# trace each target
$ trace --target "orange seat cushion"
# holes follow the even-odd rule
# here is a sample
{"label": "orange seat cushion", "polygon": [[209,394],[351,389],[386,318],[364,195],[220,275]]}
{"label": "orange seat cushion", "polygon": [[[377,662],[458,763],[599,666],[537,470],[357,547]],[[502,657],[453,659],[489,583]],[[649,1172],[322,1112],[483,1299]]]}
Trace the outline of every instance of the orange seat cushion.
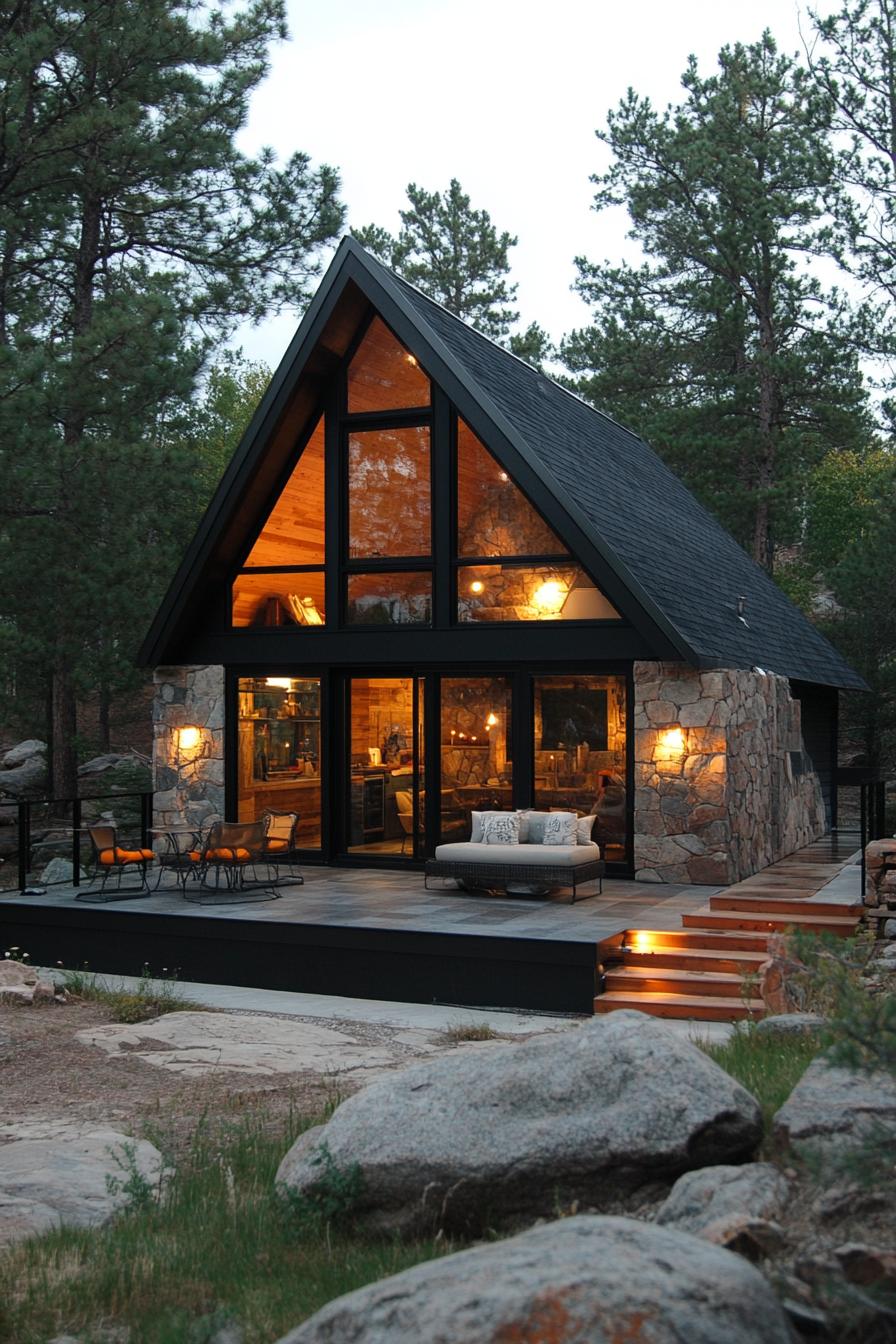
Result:
{"label": "orange seat cushion", "polygon": [[100,863],[107,866],[118,865],[130,863],[141,863],[151,861],[155,856],[151,849],[127,850],[116,847],[112,849],[102,850],[99,856]]}
{"label": "orange seat cushion", "polygon": [[275,852],[280,852],[288,850],[289,844],[287,840],[274,838],[265,840],[265,848],[269,851]]}
{"label": "orange seat cushion", "polygon": [[210,862],[248,862],[251,856],[249,850],[242,847],[231,848],[223,847],[206,851],[205,859]]}
{"label": "orange seat cushion", "polygon": [[191,863],[199,863],[202,857],[199,851],[193,850],[188,851],[186,856]]}

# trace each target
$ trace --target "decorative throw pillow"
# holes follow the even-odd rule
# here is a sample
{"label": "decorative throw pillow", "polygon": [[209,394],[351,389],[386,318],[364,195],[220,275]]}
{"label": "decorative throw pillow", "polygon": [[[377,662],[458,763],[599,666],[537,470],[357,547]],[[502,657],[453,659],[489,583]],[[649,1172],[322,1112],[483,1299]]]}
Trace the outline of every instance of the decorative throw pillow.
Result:
{"label": "decorative throw pillow", "polygon": [[564,846],[575,846],[577,842],[577,816],[571,812],[555,812],[548,814],[545,819],[544,832],[542,843],[547,845]]}
{"label": "decorative throw pillow", "polygon": [[592,836],[592,831],[596,818],[593,814],[587,816],[578,818],[576,830],[577,830],[577,844],[582,845],[588,845],[593,843]]}
{"label": "decorative throw pillow", "polygon": [[519,810],[515,813],[520,819],[519,839],[520,844],[528,843],[530,841],[529,828],[529,812],[526,810]]}
{"label": "decorative throw pillow", "polygon": [[471,834],[470,838],[471,842],[476,843],[482,842],[482,818],[487,814],[480,811],[471,811]]}
{"label": "decorative throw pillow", "polygon": [[482,821],[482,838],[484,843],[494,845],[515,845],[519,844],[520,820],[518,814],[510,812],[508,813],[489,813],[484,815]]}
{"label": "decorative throw pillow", "polygon": [[544,837],[544,826],[547,813],[531,810],[527,810],[525,814],[527,826],[527,843],[534,844],[542,844]]}

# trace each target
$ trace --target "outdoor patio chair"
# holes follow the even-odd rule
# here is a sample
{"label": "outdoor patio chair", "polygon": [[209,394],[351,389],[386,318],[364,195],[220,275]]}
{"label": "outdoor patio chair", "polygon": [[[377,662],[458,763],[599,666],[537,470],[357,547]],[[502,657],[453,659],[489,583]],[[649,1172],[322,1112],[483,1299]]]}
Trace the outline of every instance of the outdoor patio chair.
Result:
{"label": "outdoor patio chair", "polygon": [[[296,840],[299,814],[291,812],[277,812],[269,810],[263,813],[262,820],[264,835],[264,851],[267,864],[273,871],[274,875],[272,880],[274,885],[299,885],[304,883],[304,877],[297,871]],[[286,873],[281,875],[280,868],[286,868]]]}
{"label": "outdoor patio chair", "polygon": [[277,899],[268,875],[261,877],[258,870],[267,863],[264,842],[264,829],[261,821],[249,823],[218,822],[213,825],[201,853],[200,878],[196,888],[184,887],[184,899],[208,904],[207,897],[222,901],[253,899]]}
{"label": "outdoor patio chair", "polygon": [[[116,826],[98,823],[87,828],[92,848],[92,864],[88,879],[92,886],[76,894],[75,900],[99,903],[138,898],[150,893],[147,875],[148,864],[155,858],[153,850],[146,848],[129,849],[119,845]],[[139,878],[139,885],[123,885],[123,880],[128,873]],[[116,881],[111,888],[107,885],[113,877]],[[92,885],[101,878],[99,888]]]}

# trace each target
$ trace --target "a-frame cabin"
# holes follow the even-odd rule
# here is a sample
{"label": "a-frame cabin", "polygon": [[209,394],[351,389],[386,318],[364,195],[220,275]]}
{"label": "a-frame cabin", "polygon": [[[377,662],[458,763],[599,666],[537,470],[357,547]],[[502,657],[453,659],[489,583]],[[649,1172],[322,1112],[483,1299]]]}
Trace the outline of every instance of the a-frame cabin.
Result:
{"label": "a-frame cabin", "polygon": [[156,779],[158,821],[256,818],[266,809],[300,813],[300,843],[309,862],[412,865],[432,854],[440,841],[468,838],[473,810],[535,807],[589,814],[610,870],[656,881],[730,883],[819,836],[833,818],[837,689],[863,683],[642,440],[446,312],[345,239],[226,473],[143,646],[142,661],[157,668]]}

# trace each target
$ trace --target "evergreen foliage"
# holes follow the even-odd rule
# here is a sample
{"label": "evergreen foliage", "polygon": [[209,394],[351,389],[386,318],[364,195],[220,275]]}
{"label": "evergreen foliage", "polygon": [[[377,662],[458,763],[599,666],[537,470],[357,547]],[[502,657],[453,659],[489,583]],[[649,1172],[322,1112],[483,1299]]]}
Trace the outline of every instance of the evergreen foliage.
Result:
{"label": "evergreen foliage", "polygon": [[509,264],[508,253],[518,240],[506,232],[498,233],[487,211],[471,209],[469,196],[464,193],[458,180],[452,179],[446,192],[429,192],[412,182],[406,189],[410,208],[400,211],[401,229],[396,237],[374,224],[354,232],[358,241],[388,266],[459,317],[495,340],[505,338],[520,314],[510,306],[516,299],[516,284],[508,284]]}
{"label": "evergreen foliage", "polygon": [[259,320],[274,309],[304,303],[324,245],[343,221],[336,174],[297,152],[279,168],[268,149],[252,159],[235,148],[250,94],[267,72],[269,43],[285,36],[284,0],[254,0],[238,12],[181,0],[104,0],[104,4],[33,0],[1,10],[0,65],[0,477],[5,481],[0,514],[0,654],[7,677],[49,702],[53,790],[60,797],[75,791],[78,695],[98,685],[105,695],[132,682],[134,652],[193,524],[204,484],[185,438],[192,392],[210,351],[242,320]]}
{"label": "evergreen foliage", "polygon": [[662,114],[631,89],[597,135],[614,156],[606,173],[594,176],[596,210],[625,206],[646,259],[639,265],[595,264],[578,257],[578,291],[594,311],[592,325],[569,335],[562,352],[579,392],[643,434],[765,568],[772,569],[775,546],[798,538],[804,473],[831,447],[858,447],[867,431],[865,397],[844,300],[805,268],[804,257],[826,245],[824,204],[837,165],[829,140],[830,101],[766,33],[757,44],[722,48],[717,73],[703,78],[692,57],[682,79],[684,100]]}

